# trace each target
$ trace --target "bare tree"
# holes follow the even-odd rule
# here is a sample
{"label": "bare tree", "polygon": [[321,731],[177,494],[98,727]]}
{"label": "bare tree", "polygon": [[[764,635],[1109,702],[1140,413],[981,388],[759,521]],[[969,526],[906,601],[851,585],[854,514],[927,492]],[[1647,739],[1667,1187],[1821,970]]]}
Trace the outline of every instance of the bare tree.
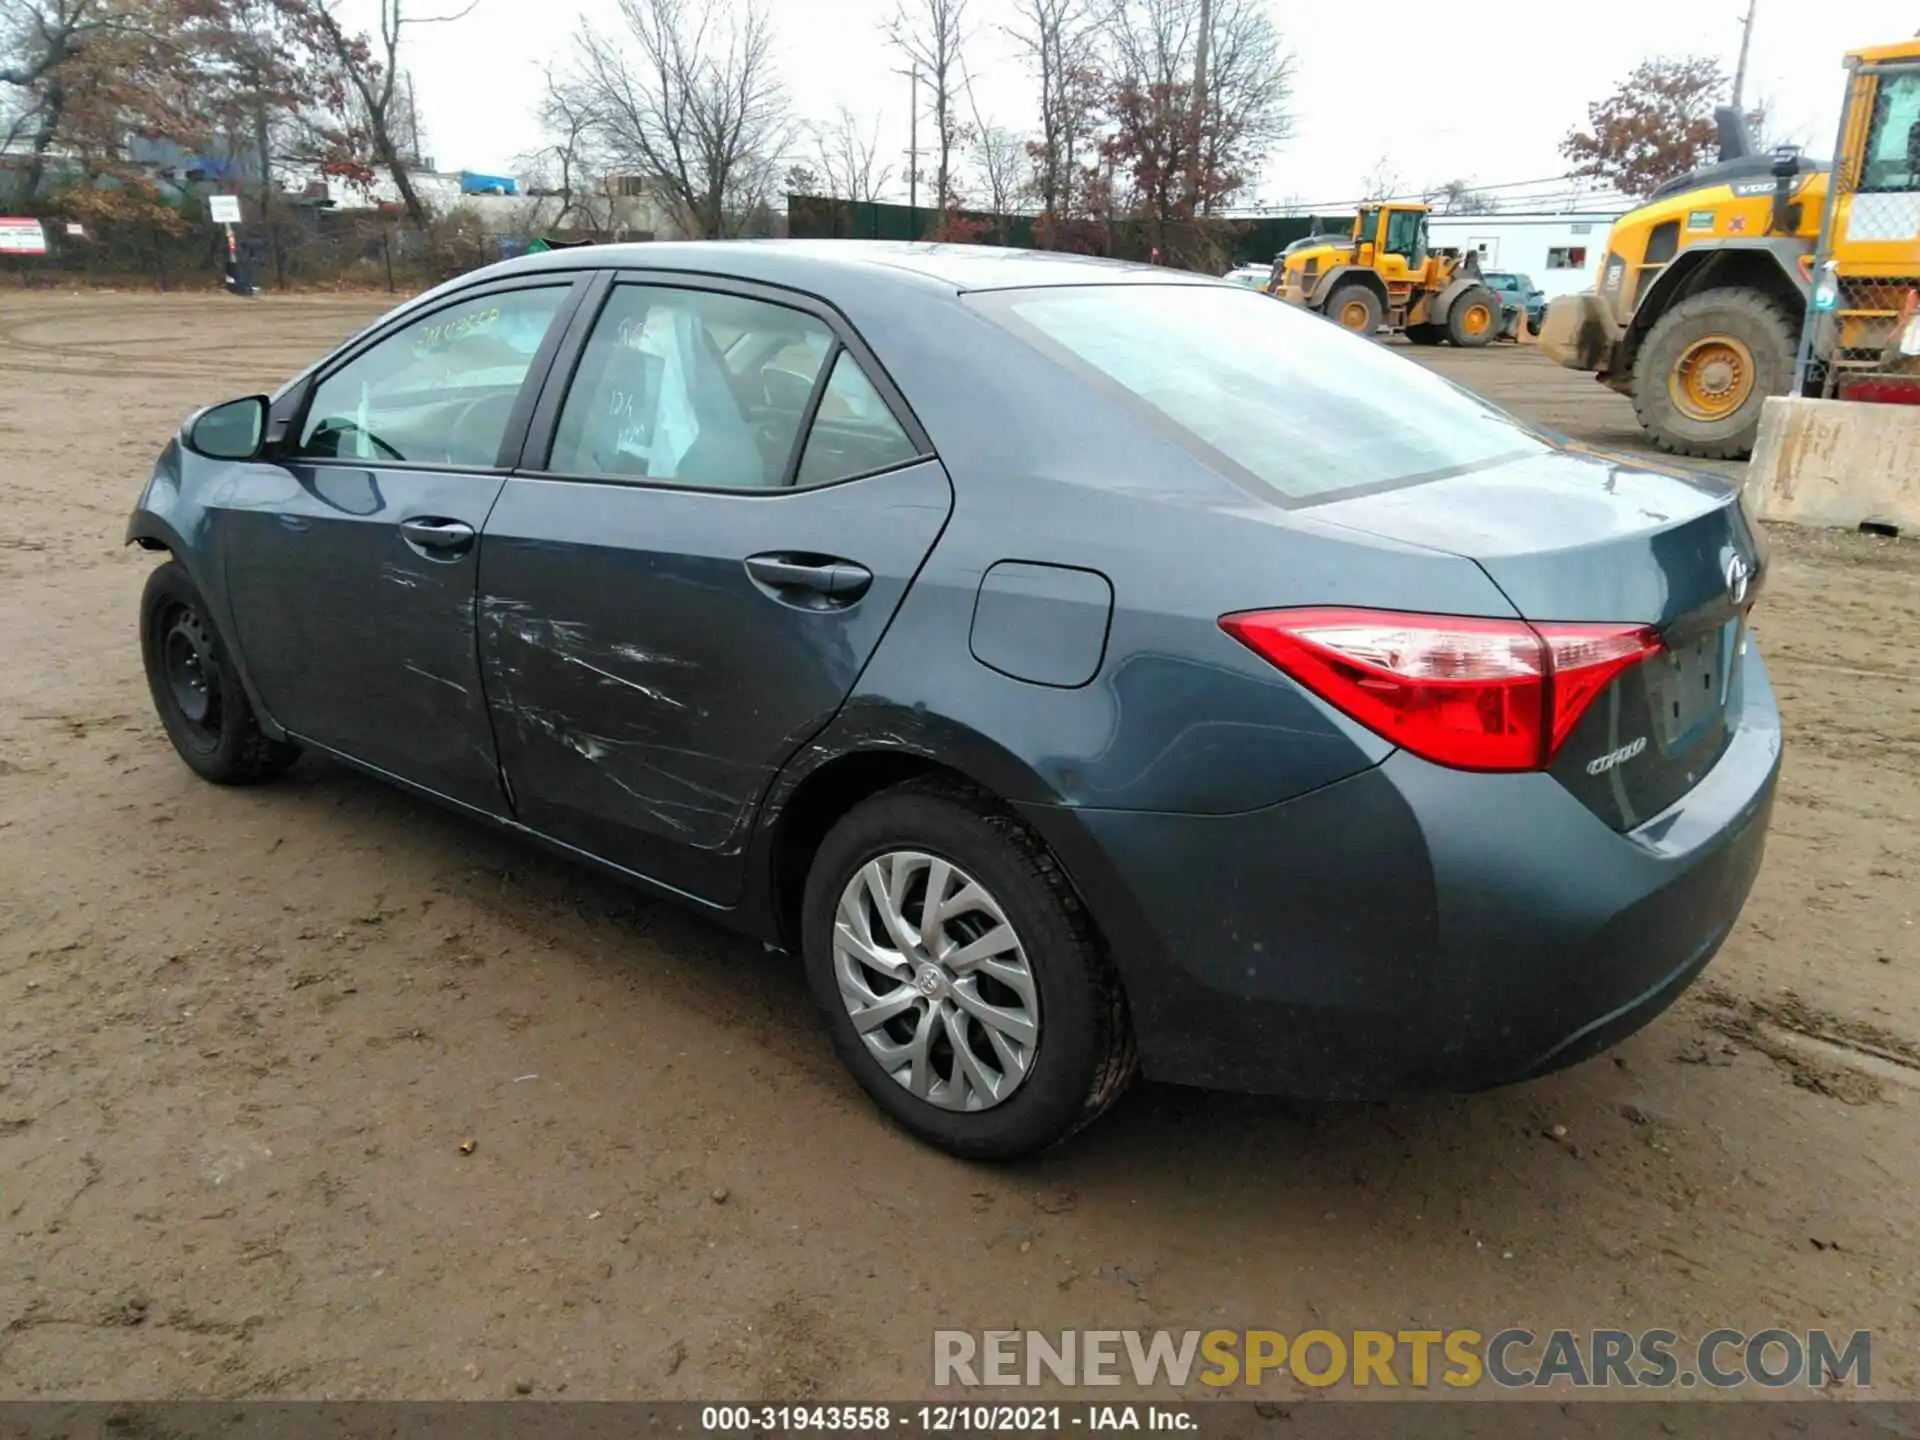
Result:
{"label": "bare tree", "polygon": [[378,42],[359,32],[349,31],[337,13],[343,0],[288,0],[289,5],[324,36],[359,103],[360,115],[378,165],[390,175],[411,223],[424,227],[428,217],[410,173],[419,156],[404,154],[406,136],[418,137],[410,88],[401,92],[400,50],[405,31],[412,26],[449,23],[466,17],[480,1],[473,0],[449,14],[407,15],[406,0],[378,0]]}
{"label": "bare tree", "polygon": [[[1202,138],[1198,153],[1202,174],[1239,173],[1249,184],[1264,158],[1291,133],[1292,118],[1287,109],[1296,68],[1296,58],[1286,50],[1264,0],[1213,0],[1210,21]],[[1220,194],[1202,190],[1200,208],[1202,214],[1211,213]]]}
{"label": "bare tree", "polygon": [[1026,189],[1028,181],[1026,142],[1020,134],[1006,127],[990,123],[979,123],[975,129],[969,149],[974,168],[984,189],[987,204],[996,217],[996,237],[1002,245],[1008,242],[1007,218]]}
{"label": "bare tree", "polygon": [[571,227],[598,236],[613,230],[612,203],[604,171],[594,152],[594,118],[549,69],[546,78],[546,89],[535,112],[547,143],[519,159],[527,178],[526,189],[537,201],[528,220],[529,228],[561,231]]}
{"label": "bare tree", "polygon": [[1115,49],[1115,67],[1120,76],[1143,88],[1184,86],[1191,74],[1199,28],[1199,0],[1105,0],[1104,25]]}
{"label": "bare tree", "polygon": [[929,86],[932,94],[937,151],[936,192],[943,215],[958,202],[952,186],[954,153],[964,144],[964,128],[958,112],[963,79],[962,51],[967,0],[898,0],[898,8],[888,28],[889,37]]}
{"label": "bare tree", "polygon": [[774,189],[792,136],[786,92],[776,70],[773,29],[762,0],[619,0],[629,47],[584,25],[576,36],[574,73],[565,86],[610,162],[652,184],[684,232],[709,239],[742,235]]}
{"label": "bare tree", "polygon": [[1093,30],[1090,20],[1090,0],[1018,0],[1019,24],[1008,29],[1026,51],[1039,81],[1040,136],[1030,150],[1034,187],[1043,214],[1052,216],[1066,208],[1082,127],[1076,123],[1076,75],[1085,73]]}
{"label": "bare tree", "polygon": [[1210,216],[1252,182],[1270,150],[1290,132],[1287,104],[1295,68],[1264,0],[1105,0],[1104,25],[1113,49],[1113,110],[1131,136],[1122,144],[1137,187],[1152,193],[1152,208],[1165,218],[1174,211],[1192,217]]}
{"label": "bare tree", "polygon": [[1756,87],[1753,98],[1745,104],[1745,119],[1758,153],[1766,153],[1785,147],[1803,150],[1813,143],[1813,127],[1803,119],[1797,124],[1790,124],[1782,118],[1776,96],[1770,91]]}
{"label": "bare tree", "polygon": [[1497,198],[1490,193],[1476,188],[1467,179],[1457,178],[1429,188],[1423,195],[1423,200],[1443,214],[1478,215],[1495,213],[1500,207]]}
{"label": "bare tree", "polygon": [[875,203],[891,178],[892,168],[879,163],[879,118],[864,123],[843,103],[830,124],[811,126],[818,174],[830,197],[858,203]]}
{"label": "bare tree", "polygon": [[1383,154],[1361,180],[1361,197],[1362,202],[1377,202],[1393,198],[1405,193],[1405,183],[1399,172],[1392,166],[1390,158]]}

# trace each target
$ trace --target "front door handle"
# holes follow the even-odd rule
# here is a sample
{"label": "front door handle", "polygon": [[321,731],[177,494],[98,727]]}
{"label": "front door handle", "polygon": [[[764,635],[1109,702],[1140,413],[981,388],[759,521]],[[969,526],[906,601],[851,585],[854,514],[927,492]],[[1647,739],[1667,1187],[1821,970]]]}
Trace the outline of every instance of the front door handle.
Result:
{"label": "front door handle", "polygon": [[476,532],[472,526],[456,520],[437,517],[419,517],[402,521],[399,526],[402,536],[416,549],[432,558],[449,558],[466,553],[474,544]]}
{"label": "front door handle", "polygon": [[865,594],[874,579],[872,573],[863,566],[838,558],[793,554],[761,554],[749,558],[744,562],[749,576],[766,592],[788,603],[807,603],[812,609],[851,604]]}

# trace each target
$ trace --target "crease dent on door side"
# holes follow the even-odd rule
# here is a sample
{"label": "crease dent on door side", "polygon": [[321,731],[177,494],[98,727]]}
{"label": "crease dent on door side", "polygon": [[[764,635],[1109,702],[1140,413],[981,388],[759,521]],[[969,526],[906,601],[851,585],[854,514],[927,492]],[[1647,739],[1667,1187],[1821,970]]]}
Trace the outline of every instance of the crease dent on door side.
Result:
{"label": "crease dent on door side", "polygon": [[[501,596],[482,596],[477,604],[493,645],[488,677],[497,720],[538,734],[562,746],[635,801],[647,814],[677,835],[720,833],[722,851],[744,842],[747,814],[728,794],[645,758],[649,752],[724,765],[721,757],[662,743],[649,733],[648,713],[662,711],[697,719],[706,713],[702,707],[673,693],[665,677],[690,676],[701,668],[697,662],[622,642],[599,643],[586,623],[539,616],[529,602]],[[515,688],[526,681],[529,668],[555,663],[589,672],[616,703],[590,721],[521,699]],[[640,667],[653,683],[618,673],[613,666]],[[643,703],[628,702],[628,695],[637,695]]]}

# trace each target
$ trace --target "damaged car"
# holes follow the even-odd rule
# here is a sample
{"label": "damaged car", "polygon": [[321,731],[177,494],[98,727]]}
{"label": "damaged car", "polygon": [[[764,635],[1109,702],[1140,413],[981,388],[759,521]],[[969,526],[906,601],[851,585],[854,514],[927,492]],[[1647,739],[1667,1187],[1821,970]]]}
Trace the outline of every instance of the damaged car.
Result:
{"label": "damaged car", "polygon": [[163,450],[131,518],[127,539],[163,556],[141,597],[139,638],[157,714],[184,763],[216,784],[265,782],[308,752],[347,764],[674,900],[801,958],[836,1050],[877,1106],[916,1135],[965,1157],[1007,1159],[1051,1146],[1106,1110],[1133,1077],[1325,1099],[1510,1083],[1573,1064],[1646,1024],[1695,978],[1727,937],[1760,865],[1781,755],[1779,712],[1748,623],[1768,561],[1731,485],[1573,448],[1384,350],[1233,284],[1156,267],[964,246],[759,242],[588,247],[524,256],[465,276],[401,306],[278,390],[201,410]]}

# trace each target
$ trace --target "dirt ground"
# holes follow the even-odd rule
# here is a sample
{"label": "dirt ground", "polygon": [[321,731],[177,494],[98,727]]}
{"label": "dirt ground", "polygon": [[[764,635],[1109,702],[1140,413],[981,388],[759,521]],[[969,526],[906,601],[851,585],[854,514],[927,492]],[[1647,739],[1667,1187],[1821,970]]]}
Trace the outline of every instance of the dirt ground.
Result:
{"label": "dirt ground", "polygon": [[[1455,1327],[1872,1328],[1875,1392],[1919,1396],[1920,960],[1920,542],[1775,530],[1776,573],[1757,625],[1787,713],[1787,762],[1766,865],[1746,914],[1702,985],[1618,1052],[1542,1082],[1487,1095],[1367,1107],[1304,1107],[1144,1085],[1066,1150],[1023,1168],[968,1167],[917,1146],[884,1126],[832,1058],[793,964],[335,766],[306,760],[281,784],[234,792],[201,784],[172,756],[143,689],[133,616],[151,556],[121,547],[124,522],[157,447],[190,407],[273,384],[385,307],[380,300],[0,296],[0,1229],[0,1396],[894,1398],[930,1395],[934,1327]],[[1526,350],[1422,356],[1523,413],[1592,442],[1637,443],[1627,403]]]}

